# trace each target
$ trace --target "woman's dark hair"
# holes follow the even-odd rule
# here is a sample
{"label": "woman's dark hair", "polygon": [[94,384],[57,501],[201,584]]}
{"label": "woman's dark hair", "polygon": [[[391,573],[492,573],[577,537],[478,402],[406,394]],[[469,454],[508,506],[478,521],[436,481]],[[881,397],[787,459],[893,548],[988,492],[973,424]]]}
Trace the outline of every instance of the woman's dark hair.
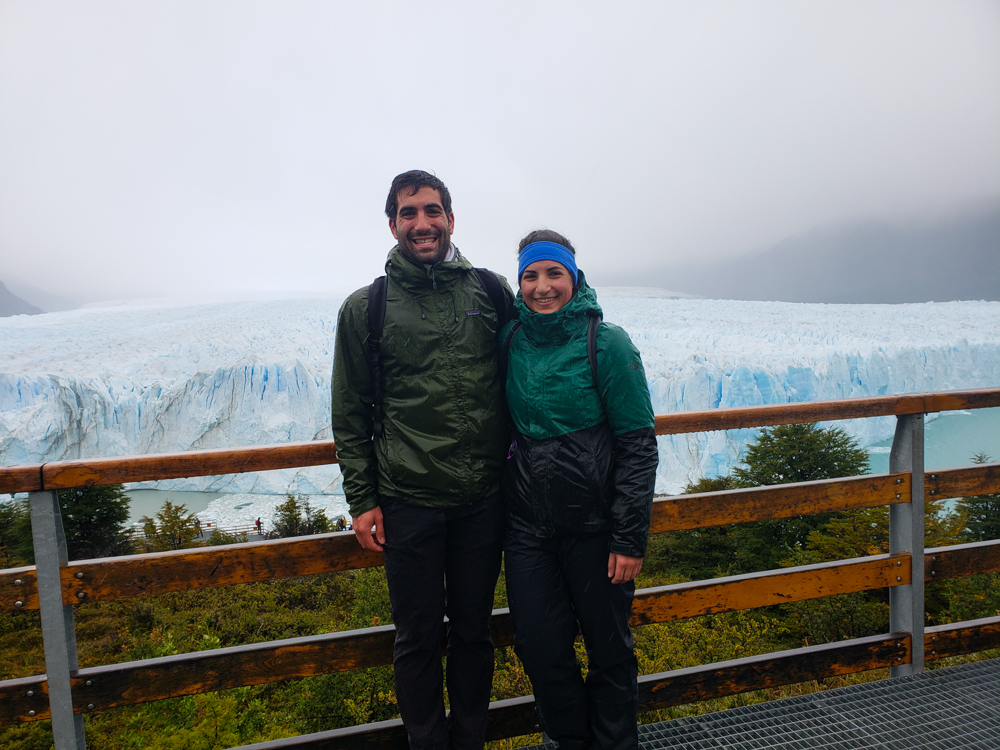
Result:
{"label": "woman's dark hair", "polygon": [[560,234],[551,230],[544,229],[532,231],[520,241],[518,248],[518,255],[530,244],[541,241],[547,241],[556,243],[562,245],[575,255],[575,249],[567,238]]}
{"label": "woman's dark hair", "polygon": [[451,197],[447,187],[439,178],[422,170],[412,170],[396,176],[391,184],[385,207],[385,213],[390,220],[395,221],[397,216],[398,208],[398,196],[404,190],[408,190],[407,195],[412,196],[423,187],[431,187],[439,192],[443,208],[446,215],[450,215],[452,211]]}

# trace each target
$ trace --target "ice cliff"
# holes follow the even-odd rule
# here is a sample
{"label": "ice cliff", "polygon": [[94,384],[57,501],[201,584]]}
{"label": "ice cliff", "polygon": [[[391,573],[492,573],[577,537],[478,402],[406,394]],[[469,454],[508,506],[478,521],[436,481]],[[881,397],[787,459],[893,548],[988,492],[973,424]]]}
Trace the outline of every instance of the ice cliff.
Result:
{"label": "ice cliff", "polygon": [[[293,300],[239,303],[127,305],[0,319],[0,465],[324,439],[331,437],[329,387],[338,301]],[[967,302],[890,305],[835,305],[668,299],[638,290],[599,295],[607,320],[625,327],[642,353],[655,413],[1000,385],[1000,302]],[[752,431],[737,431],[661,437],[657,491],[676,492],[689,480],[725,472],[735,465]],[[340,490],[336,466],[163,482],[158,488],[235,492],[324,494]],[[892,435],[891,417],[840,423],[865,446]]]}

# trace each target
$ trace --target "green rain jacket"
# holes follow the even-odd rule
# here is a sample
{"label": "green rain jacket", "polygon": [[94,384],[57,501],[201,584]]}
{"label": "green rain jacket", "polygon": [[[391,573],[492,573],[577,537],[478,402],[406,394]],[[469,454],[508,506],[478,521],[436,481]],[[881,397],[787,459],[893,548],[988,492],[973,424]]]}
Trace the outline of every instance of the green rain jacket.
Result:
{"label": "green rain jacket", "polygon": [[577,292],[566,306],[552,314],[530,312],[519,293],[516,302],[522,324],[511,340],[506,385],[507,399],[515,434],[503,478],[510,529],[545,537],[560,533],[611,532],[610,551],[631,556],[643,556],[647,541],[658,456],[651,403],[640,355],[624,329],[602,321],[597,332],[597,381],[596,385],[586,349],[589,314],[602,314],[594,292],[579,271]]}
{"label": "green rain jacket", "polygon": [[[459,253],[454,260],[431,265],[413,263],[396,248],[391,249],[386,265],[387,281],[385,320],[380,343],[383,378],[383,435],[373,440],[373,388],[368,359],[368,286],[358,290],[345,301],[340,311],[336,333],[332,386],[332,425],[351,516],[355,517],[377,506],[379,494],[418,506],[444,508],[470,504],[497,491],[509,440],[497,354],[498,317],[469,262]],[[509,304],[504,319],[514,318],[513,295],[505,282],[501,283]]]}

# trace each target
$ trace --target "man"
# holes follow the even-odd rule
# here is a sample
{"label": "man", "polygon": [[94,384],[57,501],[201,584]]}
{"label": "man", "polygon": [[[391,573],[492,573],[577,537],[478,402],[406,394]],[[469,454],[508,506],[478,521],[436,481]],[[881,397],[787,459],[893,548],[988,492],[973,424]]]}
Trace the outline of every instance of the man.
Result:
{"label": "man", "polygon": [[[423,171],[410,171],[395,177],[385,205],[391,231],[398,244],[389,252],[384,293],[384,321],[378,345],[376,384],[370,357],[369,297],[376,285],[355,291],[342,305],[337,326],[332,389],[332,424],[354,529],[362,548],[383,552],[396,633],[394,660],[398,704],[411,748],[483,748],[494,660],[489,621],[501,557],[504,513],[499,494],[500,473],[508,445],[502,384],[497,363],[497,331],[513,314],[513,294],[502,279],[493,292],[504,309],[496,310],[478,273],[450,241],[455,226],[449,191],[439,179]],[[445,719],[440,652],[447,636],[447,683],[451,712]]]}

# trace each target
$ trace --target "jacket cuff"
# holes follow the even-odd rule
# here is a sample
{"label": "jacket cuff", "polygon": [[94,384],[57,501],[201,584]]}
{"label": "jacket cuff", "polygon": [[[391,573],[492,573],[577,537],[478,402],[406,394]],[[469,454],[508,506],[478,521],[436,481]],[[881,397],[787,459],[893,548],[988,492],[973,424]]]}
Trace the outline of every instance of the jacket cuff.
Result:
{"label": "jacket cuff", "polygon": [[644,557],[645,548],[639,548],[633,545],[623,543],[612,540],[609,545],[609,551],[614,553],[628,556],[641,558]]}
{"label": "jacket cuff", "polygon": [[359,517],[364,513],[378,507],[378,503],[376,497],[372,497],[356,501],[349,501],[349,511],[352,519]]}

